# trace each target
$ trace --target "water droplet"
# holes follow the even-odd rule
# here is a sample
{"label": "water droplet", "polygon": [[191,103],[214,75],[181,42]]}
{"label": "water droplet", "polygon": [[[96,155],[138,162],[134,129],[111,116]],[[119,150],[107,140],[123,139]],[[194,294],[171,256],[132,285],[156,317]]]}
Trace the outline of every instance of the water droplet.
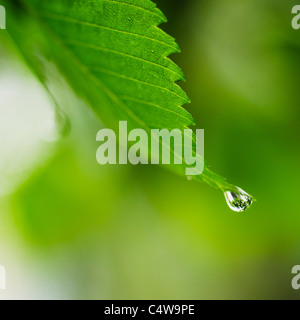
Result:
{"label": "water droplet", "polygon": [[187,180],[189,181],[192,181],[192,176],[187,176]]}
{"label": "water droplet", "polygon": [[224,192],[225,198],[229,207],[234,211],[237,212],[242,212],[249,208],[252,204],[253,203],[253,199],[250,195],[240,188],[236,187],[236,189],[234,190]]}

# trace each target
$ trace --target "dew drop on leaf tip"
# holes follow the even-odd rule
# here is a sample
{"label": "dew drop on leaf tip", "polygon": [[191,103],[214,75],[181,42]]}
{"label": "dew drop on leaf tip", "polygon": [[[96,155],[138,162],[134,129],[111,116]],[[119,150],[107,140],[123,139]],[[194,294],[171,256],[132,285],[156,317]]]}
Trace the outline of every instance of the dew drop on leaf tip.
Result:
{"label": "dew drop on leaf tip", "polygon": [[234,190],[229,191],[225,191],[224,193],[226,201],[230,209],[236,212],[242,212],[246,210],[251,206],[253,202],[253,198],[247,193],[245,191],[238,187]]}

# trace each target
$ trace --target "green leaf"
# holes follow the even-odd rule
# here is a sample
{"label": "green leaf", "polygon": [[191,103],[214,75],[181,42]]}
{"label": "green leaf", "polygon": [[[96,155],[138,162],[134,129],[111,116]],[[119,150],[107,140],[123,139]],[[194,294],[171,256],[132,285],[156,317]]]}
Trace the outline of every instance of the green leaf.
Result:
{"label": "green leaf", "polygon": [[[194,123],[193,118],[182,106],[190,101],[185,92],[177,85],[178,81],[185,79],[182,70],[167,57],[171,54],[181,52],[174,39],[161,30],[158,26],[167,20],[155,4],[148,0],[54,0],[50,1],[30,0],[21,0],[12,2],[3,1],[9,9],[8,30],[28,63],[43,83],[47,77],[44,71],[42,60],[36,57],[36,52],[55,63],[78,95],[85,98],[102,121],[114,128],[120,120],[127,120],[129,128],[142,128],[149,132],[152,128],[185,129]],[[194,177],[222,190],[234,190],[234,186],[227,183],[225,179],[213,173],[205,166],[204,174]],[[181,171],[185,168],[183,163]]]}

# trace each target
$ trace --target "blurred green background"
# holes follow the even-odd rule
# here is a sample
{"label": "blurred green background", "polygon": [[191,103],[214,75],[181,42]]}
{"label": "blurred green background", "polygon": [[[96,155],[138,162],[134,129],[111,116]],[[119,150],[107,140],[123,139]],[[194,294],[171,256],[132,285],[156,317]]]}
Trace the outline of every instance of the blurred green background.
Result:
{"label": "blurred green background", "polygon": [[[76,98],[63,80],[58,79],[56,85],[57,99],[63,111],[58,114],[47,94],[7,43],[0,43],[0,264],[7,269],[7,290],[0,293],[2,299],[299,299],[300,293],[291,289],[292,267],[300,263],[300,205],[297,200],[299,189],[299,122],[300,32],[291,28],[291,8],[298,2],[287,0],[238,0],[210,1],[188,0],[180,2],[169,0],[156,0],[159,7],[170,21],[161,27],[175,37],[183,52],[171,58],[182,67],[187,79],[182,85],[193,103],[186,106],[196,120],[197,128],[205,128],[205,156],[212,169],[255,196],[257,201],[250,210],[242,214],[233,213],[227,206],[222,194],[206,185],[188,181],[156,166],[98,166],[95,156],[97,147],[95,136],[102,125],[84,103]],[[70,134],[62,137],[61,132],[70,126]]]}

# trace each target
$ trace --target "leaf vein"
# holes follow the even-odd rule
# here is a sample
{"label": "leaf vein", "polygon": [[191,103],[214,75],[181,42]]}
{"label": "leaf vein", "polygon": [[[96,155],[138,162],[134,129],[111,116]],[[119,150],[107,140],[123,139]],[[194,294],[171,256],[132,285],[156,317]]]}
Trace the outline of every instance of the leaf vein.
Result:
{"label": "leaf vein", "polygon": [[173,73],[177,75],[182,79],[182,75],[181,75],[177,72],[162,65],[151,61],[122,52],[118,51],[119,50],[114,50],[97,46],[92,44],[74,40],[68,39],[67,39],[64,41],[70,45],[88,48],[96,50],[109,52],[129,57],[135,60],[137,60],[154,65]]}
{"label": "leaf vein", "polygon": [[104,0],[102,1],[108,2],[120,4],[141,9],[141,10],[156,16],[160,18],[161,19],[164,17],[158,14],[150,10],[144,8],[140,6],[132,4],[125,2],[114,0]]}
{"label": "leaf vein", "polygon": [[188,100],[186,100],[186,98],[167,88],[157,85],[153,84],[149,82],[142,81],[138,79],[129,77],[125,75],[108,70],[103,68],[97,67],[92,67],[91,70],[93,70],[97,72],[104,73],[117,77],[125,79],[139,83],[146,85],[155,87],[167,91],[188,102]]}
{"label": "leaf vein", "polygon": [[137,33],[134,33],[109,27],[98,24],[80,20],[62,15],[55,13],[43,11],[41,13],[44,17],[55,20],[60,21],[61,21],[84,25],[109,30],[116,32],[122,33],[146,39],[162,44],[171,48],[177,53],[180,49],[177,47],[171,46],[171,45],[165,42],[149,37],[141,35]]}
{"label": "leaf vein", "polygon": [[[120,96],[121,99],[128,101],[132,101],[143,104],[152,106],[174,114],[186,120],[190,123],[192,123],[192,120],[186,117],[181,114],[180,114],[173,110],[166,108],[164,108],[160,106],[153,103],[149,102],[139,99],[133,98],[135,97],[124,96]],[[185,127],[186,128],[187,128],[186,124]]]}

